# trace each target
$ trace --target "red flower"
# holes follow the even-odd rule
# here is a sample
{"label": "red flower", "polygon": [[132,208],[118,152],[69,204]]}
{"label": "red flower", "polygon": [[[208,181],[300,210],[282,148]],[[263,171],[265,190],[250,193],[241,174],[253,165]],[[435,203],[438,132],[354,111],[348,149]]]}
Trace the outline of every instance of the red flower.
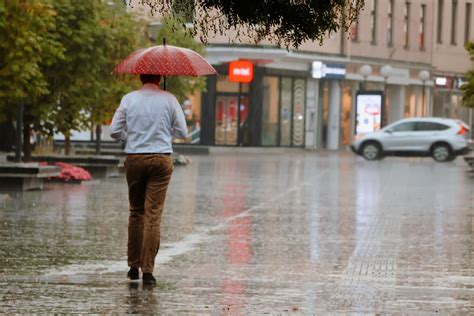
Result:
{"label": "red flower", "polygon": [[[61,162],[56,162],[51,165],[53,165],[61,167],[61,173],[59,177],[53,177],[53,179],[57,179],[65,181],[78,181],[76,180],[84,181],[91,180],[92,178],[89,172],[83,168],[75,166],[74,165]],[[48,164],[43,162],[39,164],[42,165],[46,165]]]}

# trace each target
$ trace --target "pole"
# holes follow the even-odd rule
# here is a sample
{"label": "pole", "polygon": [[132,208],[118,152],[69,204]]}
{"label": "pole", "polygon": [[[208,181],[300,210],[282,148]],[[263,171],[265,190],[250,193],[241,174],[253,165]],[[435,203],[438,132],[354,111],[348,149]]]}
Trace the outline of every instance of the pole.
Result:
{"label": "pole", "polygon": [[426,116],[425,115],[427,111],[426,112],[425,97],[425,82],[423,79],[422,84],[423,82],[422,87],[422,116]]}
{"label": "pole", "polygon": [[21,100],[20,103],[17,108],[16,119],[16,139],[15,158],[15,162],[21,162],[22,148],[22,141],[23,121],[23,115],[24,107],[23,100]]}

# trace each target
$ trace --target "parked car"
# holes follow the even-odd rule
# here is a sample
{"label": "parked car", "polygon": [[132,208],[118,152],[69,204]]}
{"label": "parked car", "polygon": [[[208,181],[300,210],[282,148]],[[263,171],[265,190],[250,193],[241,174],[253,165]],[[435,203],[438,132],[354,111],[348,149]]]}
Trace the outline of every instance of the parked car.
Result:
{"label": "parked car", "polygon": [[361,135],[356,135],[355,139],[351,146],[352,151],[368,160],[377,160],[382,158],[387,155],[432,156],[435,161],[442,162],[451,161],[455,159],[457,155],[462,155],[469,152],[469,128],[467,124],[460,120],[455,119],[439,118],[430,117],[428,118],[409,118],[400,120],[385,127],[378,131]]}

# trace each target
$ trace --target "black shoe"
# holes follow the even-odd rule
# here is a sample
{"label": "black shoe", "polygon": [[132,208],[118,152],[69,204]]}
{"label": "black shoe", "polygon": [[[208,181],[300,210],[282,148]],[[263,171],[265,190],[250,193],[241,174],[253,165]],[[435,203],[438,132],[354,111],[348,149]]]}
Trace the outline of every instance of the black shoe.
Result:
{"label": "black shoe", "polygon": [[145,284],[156,284],[156,280],[152,274],[153,273],[143,273],[143,277],[142,277],[144,285]]}
{"label": "black shoe", "polygon": [[131,267],[128,273],[127,272],[127,277],[131,280],[138,280],[139,278],[139,269],[137,268]]}

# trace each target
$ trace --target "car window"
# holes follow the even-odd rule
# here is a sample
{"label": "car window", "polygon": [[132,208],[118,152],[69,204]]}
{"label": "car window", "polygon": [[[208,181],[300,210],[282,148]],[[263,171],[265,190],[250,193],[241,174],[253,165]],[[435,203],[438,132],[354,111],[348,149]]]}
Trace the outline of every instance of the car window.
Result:
{"label": "car window", "polygon": [[416,125],[416,130],[419,131],[440,131],[445,130],[450,128],[450,127],[444,124],[433,122],[417,122]]}
{"label": "car window", "polygon": [[414,131],[415,129],[415,122],[404,122],[394,126],[391,128],[389,129],[393,132],[401,132]]}

